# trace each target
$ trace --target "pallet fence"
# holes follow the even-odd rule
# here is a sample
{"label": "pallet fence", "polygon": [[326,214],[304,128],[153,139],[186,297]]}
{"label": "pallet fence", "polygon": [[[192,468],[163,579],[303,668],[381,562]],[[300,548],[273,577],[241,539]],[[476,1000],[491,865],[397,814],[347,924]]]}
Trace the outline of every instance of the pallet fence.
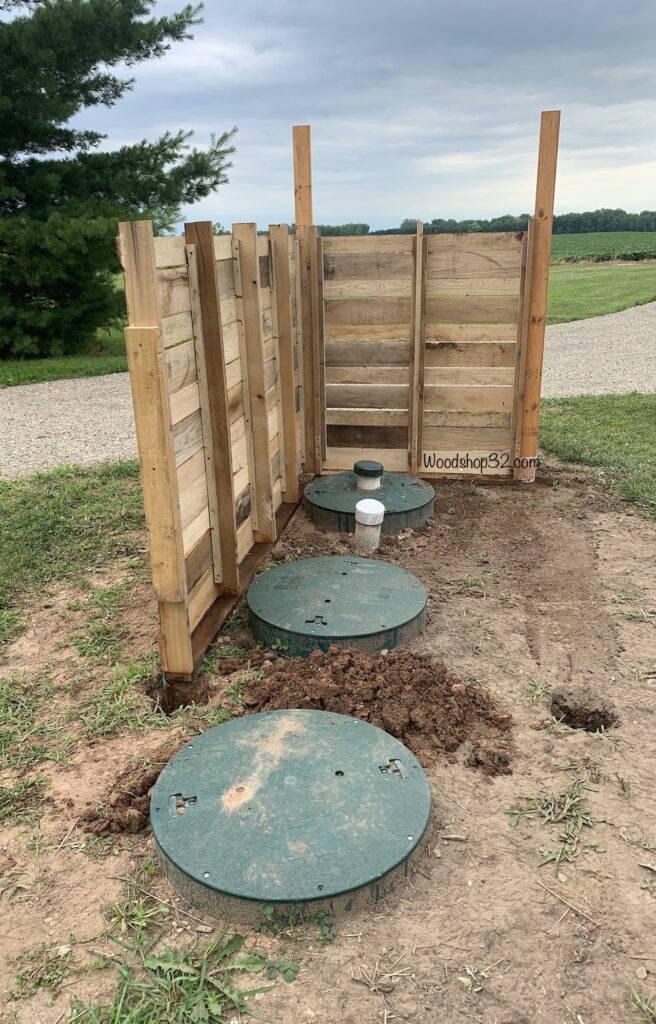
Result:
{"label": "pallet fence", "polygon": [[431,235],[418,225],[416,234],[321,238],[313,221],[309,125],[293,128],[296,231],[281,223],[259,235],[253,223],[234,224],[230,234],[213,235],[211,222],[186,223],[183,237],[155,237],[149,221],[121,222],[117,243],[124,274],[128,321],[126,339],[154,590],[159,604],[162,669],[168,676],[190,681],[198,663],[296,507],[302,493],[302,476],[349,469],[358,458],[379,459],[386,468],[431,478],[486,475],[534,480],[559,119],[558,111],[542,114],[535,213],[527,232]]}

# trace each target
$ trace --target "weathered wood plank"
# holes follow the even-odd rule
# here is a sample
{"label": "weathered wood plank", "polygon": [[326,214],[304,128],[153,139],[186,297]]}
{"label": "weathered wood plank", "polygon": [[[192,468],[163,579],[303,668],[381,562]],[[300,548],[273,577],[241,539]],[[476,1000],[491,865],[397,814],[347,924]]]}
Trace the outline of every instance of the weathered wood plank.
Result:
{"label": "weathered wood plank", "polygon": [[473,323],[456,323],[426,322],[426,343],[447,341],[462,342],[505,341],[516,342],[517,326],[516,321],[506,323],[493,324]]}
{"label": "weathered wood plank", "polygon": [[233,484],[230,444],[229,408],[221,321],[222,315],[218,291],[215,264],[215,242],[211,222],[204,221],[185,225],[187,243],[194,245],[198,284],[198,306],[201,322],[201,332],[207,395],[206,421],[209,425],[217,515],[219,520],[219,536],[221,563],[221,593],[226,594],[237,594],[239,590]]}
{"label": "weathered wood plank", "polygon": [[260,304],[256,225],[251,223],[233,225],[232,232],[237,248],[237,259],[235,267],[235,281],[237,300],[240,305],[247,370],[246,380],[250,413],[247,425],[252,437],[254,480],[255,542],[271,542],[275,540],[275,514],[272,501],[272,489],[271,464],[267,455],[268,443],[264,346],[262,334],[262,312]]}
{"label": "weathered wood plank", "polygon": [[487,410],[483,411],[469,410],[469,411],[449,409],[433,410],[424,409],[424,427],[438,427],[479,428],[510,428],[511,420],[511,413],[509,409],[498,411]]}
{"label": "weathered wood plank", "polygon": [[333,367],[407,367],[409,363],[410,350],[409,343],[405,342],[328,342],[325,346],[325,360],[326,368]]}
{"label": "weathered wood plank", "polygon": [[[407,471],[408,465],[408,455],[406,447],[402,449],[385,449],[375,448],[358,450],[358,458],[382,462],[387,471]],[[328,446],[324,467],[325,472],[352,470],[354,461],[353,448],[338,448]]]}
{"label": "weathered wood plank", "polygon": [[383,298],[398,297],[405,298],[410,296],[412,291],[412,279],[367,279],[361,280],[351,279],[349,280],[326,280],[324,286],[324,294],[326,299],[346,298]]}
{"label": "weathered wood plank", "polygon": [[193,337],[193,328],[191,315],[191,311],[186,311],[161,318],[161,335],[165,349]]}
{"label": "weathered wood plank", "polygon": [[465,453],[469,451],[485,451],[490,452],[509,449],[510,436],[509,427],[424,427],[424,446],[426,450],[440,450]]}
{"label": "weathered wood plank", "polygon": [[514,367],[516,342],[463,342],[444,341],[440,342],[426,342],[425,363],[426,368],[443,367]]}
{"label": "weathered wood plank", "polygon": [[513,386],[426,386],[424,390],[424,407],[429,410],[488,411],[495,412],[512,411]]}
{"label": "weathered wood plank", "polygon": [[473,278],[444,278],[434,279],[427,282],[427,298],[455,297],[464,298],[481,297],[518,296],[520,284],[520,275],[487,277]]}
{"label": "weathered wood plank", "polygon": [[288,502],[297,502],[299,498],[298,480],[300,472],[298,457],[297,429],[295,411],[294,338],[291,301],[292,281],[290,274],[289,250],[288,245],[289,233],[287,224],[269,226],[269,235],[271,244],[272,296],[280,366],[280,407],[282,426],[284,469],[284,487],[281,498]]}
{"label": "weathered wood plank", "polygon": [[411,297],[405,298],[355,299],[327,299],[324,304],[326,323],[327,328],[338,325],[345,326],[395,325],[402,323],[410,324],[411,310]]}
{"label": "weathered wood plank", "polygon": [[338,255],[363,254],[367,255],[397,253],[405,253],[410,259],[412,254],[412,243],[413,235],[379,235],[377,236],[328,236],[324,238],[324,258]]}
{"label": "weathered wood plank", "polygon": [[326,345],[330,343],[402,343],[409,344],[410,330],[410,321],[406,323],[376,325],[330,324],[326,323],[324,335]]}
{"label": "weathered wood plank", "polygon": [[204,442],[200,409],[189,416],[177,423],[173,428],[172,432],[176,466],[179,467],[185,462],[204,448]]}
{"label": "weathered wood plank", "polygon": [[424,379],[425,386],[468,385],[514,385],[515,367],[467,367],[459,366],[445,367],[425,368]]}
{"label": "weathered wood plank", "polygon": [[324,238],[324,281],[334,283],[348,281],[401,281],[405,283],[412,281],[413,272],[412,253],[409,245],[404,252],[373,251],[369,252],[334,254],[330,247],[331,238]]}
{"label": "weathered wood plank", "polygon": [[186,266],[185,239],[180,236],[158,236],[154,241],[155,264],[158,269],[163,268],[179,266]]}
{"label": "weathered wood plank", "polygon": [[407,426],[396,427],[392,426],[378,426],[350,424],[327,426],[327,442],[329,447],[361,449],[365,448],[396,449],[400,448],[407,444],[408,431]]}
{"label": "weathered wood plank", "polygon": [[194,344],[193,339],[166,350],[164,354],[164,365],[168,392],[170,396],[194,383],[197,379],[197,370]]}
{"label": "weathered wood plank", "polygon": [[408,409],[408,384],[376,386],[360,385],[326,384],[326,408],[372,408],[382,409],[389,408]]}
{"label": "weathered wood plank", "polygon": [[481,296],[459,297],[442,296],[438,298],[427,297],[425,305],[426,320],[431,323],[437,322],[462,324],[469,323],[499,323],[508,324],[517,322],[518,306],[518,291],[513,294],[505,296]]}
{"label": "weathered wood plank", "polygon": [[232,260],[232,237],[229,233],[222,235],[213,235],[213,252],[215,261]]}
{"label": "weathered wood plank", "polygon": [[200,408],[200,401],[199,386],[198,382],[194,382],[170,396],[171,422],[173,426]]}
{"label": "weathered wood plank", "polygon": [[293,130],[293,162],[295,213],[295,222],[297,227],[313,225],[312,182],[311,149],[311,134],[310,125],[294,125]]}
{"label": "weathered wood plank", "polygon": [[189,595],[189,623],[192,633],[214,601],[220,594],[219,588],[215,583],[212,570],[210,569],[201,577]]}
{"label": "weathered wood plank", "polygon": [[212,560],[213,554],[212,550],[211,533],[208,529],[189,552],[185,555],[185,561],[188,591],[191,591],[196,584],[212,564]]}
{"label": "weathered wood plank", "polygon": [[156,278],[158,308],[160,316],[165,317],[190,310],[188,270],[186,264],[182,266],[158,270]]}
{"label": "weathered wood plank", "polygon": [[338,425],[348,425],[352,424],[374,426],[407,426],[408,420],[408,411],[401,409],[383,409],[333,408],[326,411],[327,426]]}
{"label": "weathered wood plank", "polygon": [[356,366],[336,367],[330,366],[326,368],[326,384],[356,384],[360,383],[381,384],[398,384],[400,376],[398,367],[363,366]]}

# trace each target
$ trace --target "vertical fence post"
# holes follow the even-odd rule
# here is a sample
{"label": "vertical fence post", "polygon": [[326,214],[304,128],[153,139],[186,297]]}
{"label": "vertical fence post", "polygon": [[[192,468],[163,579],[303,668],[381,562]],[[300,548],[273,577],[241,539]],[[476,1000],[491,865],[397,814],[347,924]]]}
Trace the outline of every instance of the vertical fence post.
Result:
{"label": "vertical fence post", "polygon": [[[229,415],[220,305],[214,255],[214,242],[211,221],[185,224],[185,236],[187,243],[194,246],[198,285],[198,306],[200,313],[205,372],[206,376],[208,408],[202,412],[204,425],[208,420],[211,432],[211,446],[216,491],[215,498],[219,521],[219,541],[221,556],[221,590],[224,595],[237,595],[239,590],[235,511]],[[199,364],[198,371],[202,375],[203,366]],[[205,437],[206,447],[210,438]],[[208,476],[208,488],[212,482]]]}
{"label": "vertical fence post", "polygon": [[533,232],[533,255],[530,279],[529,302],[529,317],[526,344],[526,360],[520,449],[519,457],[530,460],[529,466],[515,470],[515,478],[525,482],[533,482],[535,478],[535,459],[537,451],[547,298],[553,221],[553,213],[560,119],[560,111],[542,112],[537,175],[535,213]]}
{"label": "vertical fence post", "polygon": [[320,297],[318,261],[319,257],[318,234],[316,226],[302,226],[297,229],[298,248],[297,271],[299,278],[300,309],[296,312],[301,331],[303,383],[303,404],[305,447],[305,470],[309,473],[320,474],[322,470],[323,454],[323,425],[324,415],[321,406],[322,381],[320,343]]}
{"label": "vertical fence post", "polygon": [[309,125],[298,125],[293,127],[293,156],[294,178],[295,214],[296,226],[305,226],[313,224],[312,188],[311,149],[311,130]]}
{"label": "vertical fence post", "polygon": [[517,478],[518,469],[513,467],[515,460],[519,453],[521,441],[522,423],[526,368],[526,349],[528,332],[530,287],[533,247],[533,219],[530,217],[527,232],[523,241],[521,257],[520,288],[517,323],[517,335],[515,361],[514,394],[511,422],[510,443],[510,455],[513,468],[513,476]]}
{"label": "vertical fence post", "polygon": [[236,254],[235,287],[238,302],[241,306],[246,364],[244,379],[248,382],[248,400],[250,407],[250,426],[247,419],[247,427],[251,432],[253,458],[254,492],[256,512],[255,539],[259,542],[273,542],[276,538],[276,526],[273,499],[272,469],[269,447],[268,416],[264,367],[265,360],[264,353],[260,291],[259,262],[257,251],[257,231],[254,222],[232,225],[233,242]]}
{"label": "vertical fence post", "polygon": [[424,233],[424,225],[418,222],[416,236],[413,241],[414,259],[409,372],[409,406],[408,411],[409,459],[412,476],[418,474],[418,465],[423,446],[423,409],[424,387],[425,311],[427,248],[427,242]]}
{"label": "vertical fence post", "polygon": [[287,224],[269,225],[272,277],[272,303],[275,313],[278,342],[282,421],[280,432],[283,447],[285,488],[283,494],[284,502],[297,502],[299,498],[299,471],[296,431],[296,408],[292,325],[291,288],[289,261],[289,232]]}
{"label": "vertical fence post", "polygon": [[187,588],[178,487],[170,410],[164,367],[164,352],[157,309],[155,258],[152,225],[148,220],[119,223],[118,250],[124,273],[129,326],[124,330],[129,367],[153,585],[158,600],[160,620],[160,644],[163,671],[183,675],[193,673],[193,658],[187,606]]}

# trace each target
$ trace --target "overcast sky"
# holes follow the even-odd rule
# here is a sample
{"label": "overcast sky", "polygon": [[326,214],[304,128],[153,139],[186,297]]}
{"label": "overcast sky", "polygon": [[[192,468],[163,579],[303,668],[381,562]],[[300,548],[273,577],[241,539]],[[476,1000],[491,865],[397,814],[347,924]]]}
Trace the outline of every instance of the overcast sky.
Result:
{"label": "overcast sky", "polygon": [[[194,39],[174,45],[164,58],[137,67],[135,90],[110,111],[93,112],[94,125],[107,132],[111,145],[155,137],[166,129],[193,128],[198,145],[235,124],[239,129],[229,185],[185,213],[230,225],[233,221],[256,220],[260,226],[293,220],[291,124],[312,124],[315,222],[365,221],[374,228],[398,225],[403,218],[492,216],[532,210],[540,110],[561,108],[562,116],[556,211],[563,212],[609,206],[636,210],[656,207],[656,0],[547,0],[323,0],[207,0],[202,24],[195,28]],[[183,5],[163,0],[156,7],[162,13]]]}

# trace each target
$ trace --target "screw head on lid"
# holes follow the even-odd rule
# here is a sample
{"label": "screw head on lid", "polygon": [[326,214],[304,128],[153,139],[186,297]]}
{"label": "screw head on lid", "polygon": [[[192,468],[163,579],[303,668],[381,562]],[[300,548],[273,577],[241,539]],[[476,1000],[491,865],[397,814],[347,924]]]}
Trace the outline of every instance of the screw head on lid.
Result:
{"label": "screw head on lid", "polygon": [[383,465],[377,461],[369,460],[359,460],[354,465],[353,470],[356,475],[363,477],[374,478],[382,476],[384,469]]}

